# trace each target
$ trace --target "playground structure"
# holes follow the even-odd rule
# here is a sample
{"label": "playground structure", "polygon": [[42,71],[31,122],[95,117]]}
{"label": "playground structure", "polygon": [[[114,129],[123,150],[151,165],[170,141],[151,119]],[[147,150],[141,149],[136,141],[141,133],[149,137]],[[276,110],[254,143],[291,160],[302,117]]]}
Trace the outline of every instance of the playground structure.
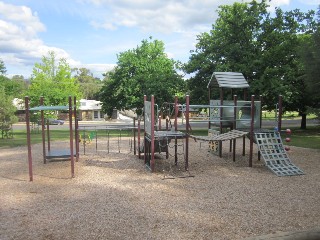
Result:
{"label": "playground structure", "polygon": [[[74,156],[78,162],[79,157],[79,153],[78,134],[77,130],[78,128],[76,118],[76,98],[74,98],[74,111],[72,104],[72,98],[73,97],[69,96],[69,106],[43,106],[43,97],[40,98],[40,106],[31,108],[29,108],[29,98],[25,96],[26,120],[27,137],[28,153],[29,177],[29,181],[33,181],[32,155],[31,142],[30,119],[30,111],[40,111],[41,113],[42,144],[43,148],[43,161],[45,165],[48,160],[60,159],[61,160],[71,160],[71,175],[72,179],[75,175],[74,170]],[[49,124],[47,121],[47,147],[46,144],[46,137],[44,111],[56,111],[59,110],[63,110],[68,111],[69,115],[69,135],[70,133],[69,149],[51,149],[50,138],[50,133]],[[74,131],[73,128],[73,114],[74,116]],[[75,139],[75,143],[73,142]],[[74,150],[74,146],[76,147]]]}
{"label": "playground structure", "polygon": [[110,153],[114,148],[111,147],[112,140],[115,138],[110,135],[117,135],[116,143],[117,147],[117,152],[121,154],[122,146],[121,142],[123,141],[123,137],[129,138],[128,144],[129,148],[129,153],[133,151],[136,156],[136,131],[137,129],[136,124],[136,120],[134,117],[133,121],[133,125],[100,125],[79,125],[79,144],[83,144],[83,154],[86,155],[86,151],[89,146],[94,145],[95,152],[102,151],[108,153]]}
{"label": "playground structure", "polygon": [[[144,99],[144,126],[143,145],[140,140],[141,134],[140,118],[137,125],[135,118],[132,126],[98,126],[101,128],[84,126],[79,127],[76,114],[76,98],[72,107],[72,98],[69,96],[69,106],[43,106],[43,98],[40,98],[40,106],[29,109],[29,98],[25,97],[29,171],[30,181],[33,181],[32,159],[30,133],[30,122],[29,111],[41,111],[43,158],[45,164],[47,160],[60,159],[71,160],[71,177],[74,177],[74,157],[79,160],[79,146],[81,141],[85,155],[87,146],[95,141],[95,150],[98,152],[98,134],[102,134],[100,130],[105,131],[107,138],[107,146],[99,150],[110,153],[110,131],[119,131],[117,142],[118,150],[120,154],[120,144],[123,131],[131,131],[134,135],[129,140],[130,152],[134,151],[135,156],[138,149],[139,159],[144,152],[144,163],[151,171],[155,172],[155,154],[165,152],[167,159],[169,155],[169,143],[173,142],[175,165],[178,165],[178,147],[183,146],[184,166],[185,171],[189,171],[189,138],[206,142],[215,150],[219,151],[219,156],[222,157],[222,144],[226,141],[230,141],[230,152],[233,151],[232,157],[235,162],[237,138],[243,138],[243,148],[242,155],[245,156],[245,140],[248,136],[250,141],[249,152],[249,167],[252,167],[253,153],[253,144],[257,142],[259,161],[261,154],[267,167],[279,176],[297,175],[304,174],[302,170],[293,165],[285,151],[290,149],[284,147],[280,137],[282,110],[282,99],[280,95],[277,110],[278,125],[276,130],[261,129],[261,106],[262,98],[255,102],[255,96],[251,95],[251,101],[239,100],[237,95],[233,95],[233,101],[224,100],[223,88],[242,88],[246,90],[249,86],[242,74],[238,73],[214,73],[208,85],[209,91],[209,105],[190,105],[188,94],[185,99],[185,104],[179,104],[176,96],[175,101],[172,105],[174,110],[174,124],[171,123],[171,116],[166,116],[166,129],[162,129],[160,113],[152,95],[149,102],[146,95]],[[69,112],[70,149],[62,150],[52,150],[50,144],[50,137],[49,124],[47,124],[47,148],[46,144],[44,111],[64,110]],[[207,109],[209,113],[207,120],[199,120],[208,122],[208,136],[191,135],[191,122],[198,121],[190,118],[191,111]],[[216,85],[220,87],[220,100],[210,100],[210,88]],[[179,110],[185,118],[185,131],[178,131],[178,118]],[[184,144],[178,144],[178,140],[183,140]],[[248,96],[244,90],[244,100]],[[83,134],[79,134],[79,129],[83,129]],[[73,119],[74,115],[74,131],[73,128]]]}
{"label": "playground structure", "polygon": [[[185,139],[185,170],[188,171],[188,145],[189,137],[195,140],[207,141],[219,151],[219,156],[222,157],[222,144],[225,140],[230,142],[230,152],[233,151],[233,162],[235,158],[236,143],[238,138],[243,138],[243,150],[242,155],[245,156],[245,140],[248,136],[250,140],[249,153],[249,167],[252,167],[253,155],[253,144],[257,142],[258,148],[258,159],[262,155],[267,167],[279,176],[287,176],[304,174],[302,170],[292,164],[286,152],[287,147],[284,147],[280,137],[282,112],[282,98],[280,95],[277,110],[277,125],[276,129],[270,130],[261,128],[262,113],[261,108],[262,96],[259,101],[255,101],[255,97],[253,94],[250,101],[238,100],[238,96],[234,95],[233,101],[224,101],[224,93],[223,89],[228,88],[232,90],[236,88],[240,89],[244,89],[244,99],[248,98],[246,91],[249,85],[241,73],[219,72],[214,72],[208,84],[209,92],[209,105],[189,105],[189,96],[186,96],[186,104],[181,105],[177,103],[177,98],[175,98],[174,109],[175,109],[174,126],[169,131],[168,124],[165,131],[156,128],[156,119],[154,99],[152,95],[150,101],[146,101],[146,95],[144,100],[145,104],[144,115],[145,128],[144,143],[144,155],[145,163],[153,172],[155,168],[155,152],[168,151],[166,148],[162,149],[158,148],[159,143],[164,140],[168,142],[175,140],[175,148],[177,139]],[[189,113],[196,109],[208,109],[209,113],[208,126],[208,136],[196,136],[190,134],[190,122]],[[178,131],[177,124],[178,108],[182,111],[186,121],[186,126],[185,133]],[[210,91],[212,86],[218,86],[220,90],[220,100],[210,100]],[[177,163],[177,154],[175,149],[175,165]]]}
{"label": "playground structure", "polygon": [[[175,151],[174,155],[175,159],[175,165],[178,161],[178,151],[177,153],[178,142],[177,144],[178,139],[185,139],[184,157],[185,165],[185,170],[188,171],[188,134],[178,131],[177,123],[178,107],[177,97],[175,97],[175,103],[174,107],[175,111],[175,116],[174,127],[173,125],[169,131],[167,123],[165,131],[161,129],[161,123],[159,124],[160,128],[156,129],[156,123],[159,118],[155,118],[155,109],[154,96],[151,96],[151,100],[147,102],[147,96],[144,96],[144,143],[143,147],[144,155],[144,162],[147,167],[153,172],[155,171],[155,153],[156,151],[160,152],[165,151],[166,153],[166,158],[168,158],[168,150],[169,142],[174,140],[174,147]],[[186,104],[189,105],[189,95],[186,98]],[[186,121],[189,122],[188,112],[186,115]],[[188,129],[185,130],[188,131]]]}

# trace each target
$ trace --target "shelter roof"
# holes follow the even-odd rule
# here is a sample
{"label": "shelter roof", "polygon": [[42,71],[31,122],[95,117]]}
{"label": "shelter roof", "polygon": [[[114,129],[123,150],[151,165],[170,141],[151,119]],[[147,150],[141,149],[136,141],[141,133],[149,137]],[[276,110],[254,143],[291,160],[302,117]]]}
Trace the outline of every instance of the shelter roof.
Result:
{"label": "shelter roof", "polygon": [[242,73],[234,72],[213,72],[207,87],[211,87],[228,88],[249,88],[249,85],[247,81],[244,77]]}
{"label": "shelter roof", "polygon": [[31,108],[28,110],[32,111],[51,110],[69,110],[69,107],[67,106],[39,106]]}

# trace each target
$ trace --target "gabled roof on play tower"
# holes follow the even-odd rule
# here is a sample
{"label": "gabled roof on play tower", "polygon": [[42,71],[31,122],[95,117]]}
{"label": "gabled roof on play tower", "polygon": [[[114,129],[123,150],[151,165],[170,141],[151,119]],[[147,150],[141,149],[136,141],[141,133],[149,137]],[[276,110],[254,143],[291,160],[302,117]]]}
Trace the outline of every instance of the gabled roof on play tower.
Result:
{"label": "gabled roof on play tower", "polygon": [[234,72],[213,72],[213,73],[207,86],[209,88],[210,87],[223,88],[249,88],[249,85],[242,73]]}

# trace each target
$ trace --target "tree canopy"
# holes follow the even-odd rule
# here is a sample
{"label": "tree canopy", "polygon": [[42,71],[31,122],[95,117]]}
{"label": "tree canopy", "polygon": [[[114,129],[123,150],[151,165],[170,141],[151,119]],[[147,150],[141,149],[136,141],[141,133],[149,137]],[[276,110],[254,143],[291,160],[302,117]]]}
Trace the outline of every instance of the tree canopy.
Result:
{"label": "tree canopy", "polygon": [[142,41],[139,47],[120,53],[118,57],[117,65],[114,70],[105,74],[104,84],[100,93],[100,99],[103,103],[103,108],[109,116],[112,112],[113,108],[120,109],[134,109],[141,110],[143,107],[143,95],[154,95],[158,104],[160,105],[164,102],[172,102],[175,95],[181,96],[185,88],[185,83],[181,76],[177,73],[176,68],[178,63],[168,58],[164,51],[164,42],[157,40],[152,41],[151,37],[149,42],[147,39]]}
{"label": "tree canopy", "polygon": [[90,70],[86,68],[76,68],[72,71],[75,72],[75,77],[79,83],[81,92],[83,97],[86,99],[97,99],[98,95],[99,92],[102,86],[102,81],[99,79],[94,77]]}
{"label": "tree canopy", "polygon": [[42,63],[36,63],[33,69],[33,73],[31,77],[31,83],[28,92],[30,99],[30,106],[35,106],[39,105],[39,99],[42,95],[44,98],[44,105],[68,105],[68,96],[74,96],[78,99],[82,98],[79,89],[79,85],[75,78],[72,76],[70,67],[65,58],[61,58],[57,62],[56,57],[54,52],[49,52],[47,56],[42,56]]}
{"label": "tree canopy", "polygon": [[14,114],[16,110],[17,109],[13,106],[12,99],[13,101],[14,92],[10,91],[10,86],[11,80],[4,75],[6,72],[6,68],[4,63],[0,58],[0,129],[4,128],[2,127],[7,127],[11,124],[16,122],[17,118]]}
{"label": "tree canopy", "polygon": [[317,22],[318,24],[316,32],[314,34],[305,36],[301,39],[302,42],[300,50],[300,54],[302,57],[305,69],[305,73],[304,77],[306,85],[306,91],[309,98],[313,99],[313,105],[309,104],[311,108],[316,108],[320,109],[320,96],[318,90],[320,86],[320,7],[318,10],[318,17]]}
{"label": "tree canopy", "polygon": [[6,68],[4,63],[2,59],[0,59],[0,75],[2,75],[6,73]]}
{"label": "tree canopy", "polygon": [[308,105],[311,100],[306,97],[305,86],[305,82],[302,77],[304,73],[304,67],[298,53],[298,49],[301,43],[299,36],[306,34],[312,34],[315,30],[316,26],[314,16],[314,11],[309,11],[305,13],[295,10],[285,12],[278,8],[272,16],[267,10],[268,5],[266,0],[262,0],[261,2],[253,1],[249,3],[235,3],[232,5],[226,5],[220,6],[218,11],[219,17],[212,26],[212,30],[208,33],[199,34],[196,49],[192,54],[189,61],[185,66],[186,72],[196,74],[188,81],[188,85],[191,90],[191,100],[200,99],[203,103],[208,102],[206,91],[206,87],[211,75],[215,71],[222,71],[239,72],[243,73],[250,85],[250,94],[263,95],[264,103],[268,110],[273,109],[279,95],[283,95],[285,110],[294,110],[304,114]]}

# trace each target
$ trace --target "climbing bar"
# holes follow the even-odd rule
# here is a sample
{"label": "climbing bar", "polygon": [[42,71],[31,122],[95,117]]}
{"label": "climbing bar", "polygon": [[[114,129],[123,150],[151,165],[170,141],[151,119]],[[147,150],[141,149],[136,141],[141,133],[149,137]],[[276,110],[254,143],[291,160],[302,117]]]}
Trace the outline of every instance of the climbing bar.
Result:
{"label": "climbing bar", "polygon": [[246,132],[238,130],[231,130],[229,132],[217,135],[209,136],[201,136],[191,135],[189,136],[195,140],[210,141],[224,141],[231,140],[245,136],[249,132]]}

